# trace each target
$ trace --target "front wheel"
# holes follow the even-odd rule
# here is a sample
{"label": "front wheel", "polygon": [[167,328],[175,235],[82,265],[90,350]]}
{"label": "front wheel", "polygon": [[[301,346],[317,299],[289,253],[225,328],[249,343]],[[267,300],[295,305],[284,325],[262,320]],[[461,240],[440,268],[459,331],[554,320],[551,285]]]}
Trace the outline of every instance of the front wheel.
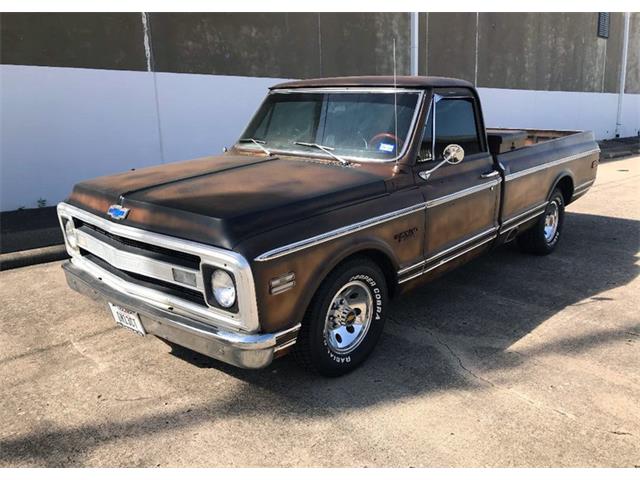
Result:
{"label": "front wheel", "polygon": [[383,313],[387,302],[387,288],[385,278],[379,267],[367,258],[359,257],[348,261],[337,268],[323,282],[311,303],[304,320],[293,352],[296,359],[305,369],[327,376],[339,376],[350,372],[365,360],[377,343],[383,329],[384,321]]}
{"label": "front wheel", "polygon": [[530,229],[524,232],[517,238],[518,244],[522,251],[539,255],[545,255],[550,253],[556,248],[561,236],[564,220],[565,207],[564,198],[560,189],[556,188],[553,192],[548,203],[544,213]]}

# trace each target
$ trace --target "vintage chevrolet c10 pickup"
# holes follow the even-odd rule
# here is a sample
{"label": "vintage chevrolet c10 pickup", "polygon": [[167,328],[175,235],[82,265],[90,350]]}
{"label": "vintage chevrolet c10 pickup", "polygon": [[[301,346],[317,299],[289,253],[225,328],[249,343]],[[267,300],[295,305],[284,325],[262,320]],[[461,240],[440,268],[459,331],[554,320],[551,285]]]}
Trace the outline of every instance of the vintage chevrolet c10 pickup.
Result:
{"label": "vintage chevrolet c10 pickup", "polygon": [[515,239],[524,252],[546,255],[554,250],[562,236],[564,207],[586,193],[595,180],[600,151],[592,133],[543,130],[485,129],[479,95],[467,81],[435,77],[345,77],[288,82],[273,87],[236,144],[222,155],[145,168],[77,183],[68,199],[57,208],[70,260],[62,265],[70,288],[106,303],[118,324],[243,368],[262,368],[289,351],[308,370],[332,377],[351,371],[369,355],[381,335],[389,300],[466,262],[493,247]]}

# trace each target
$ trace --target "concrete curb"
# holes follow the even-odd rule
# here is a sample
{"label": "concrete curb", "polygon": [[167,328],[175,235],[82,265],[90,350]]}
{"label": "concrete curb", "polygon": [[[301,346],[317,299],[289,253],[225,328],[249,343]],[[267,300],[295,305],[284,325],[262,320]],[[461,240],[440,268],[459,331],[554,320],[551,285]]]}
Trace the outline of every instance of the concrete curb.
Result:
{"label": "concrete curb", "polygon": [[630,150],[619,150],[617,151],[605,151],[601,152],[601,160],[605,160],[616,159],[624,157],[629,157],[634,156],[639,154]]}
{"label": "concrete curb", "polygon": [[38,264],[61,260],[68,258],[65,245],[56,245],[52,246],[3,254],[0,254],[0,271]]}

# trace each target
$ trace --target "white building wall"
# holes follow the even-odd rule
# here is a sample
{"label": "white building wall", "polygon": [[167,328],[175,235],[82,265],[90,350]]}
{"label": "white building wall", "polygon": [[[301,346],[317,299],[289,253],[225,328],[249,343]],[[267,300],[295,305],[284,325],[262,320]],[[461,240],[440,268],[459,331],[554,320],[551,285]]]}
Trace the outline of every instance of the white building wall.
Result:
{"label": "white building wall", "polygon": [[[592,130],[597,140],[613,138],[615,133],[618,99],[618,94],[608,93],[545,91],[499,89],[479,88],[486,125],[492,127],[527,128],[570,130]],[[640,94],[625,94],[623,104],[623,127],[621,131],[621,137],[640,135]]]}
{"label": "white building wall", "polygon": [[[51,206],[67,197],[74,183],[84,179],[164,162],[170,162],[219,153],[239,136],[270,86],[283,79],[66,68],[0,65],[0,211],[34,207],[42,197]],[[599,139],[612,137],[616,121],[617,94],[602,93],[552,92],[479,88],[487,125],[499,127],[593,130]],[[636,135],[640,129],[640,95],[625,95],[623,135]]]}
{"label": "white building wall", "polygon": [[45,199],[48,205],[54,205],[69,194],[73,185],[81,180],[135,168],[219,153],[237,139],[265,95],[268,87],[281,81],[277,79],[186,74],[156,73],[157,105],[152,72],[143,72],[47,67],[0,65],[0,211],[37,207],[38,199]]}

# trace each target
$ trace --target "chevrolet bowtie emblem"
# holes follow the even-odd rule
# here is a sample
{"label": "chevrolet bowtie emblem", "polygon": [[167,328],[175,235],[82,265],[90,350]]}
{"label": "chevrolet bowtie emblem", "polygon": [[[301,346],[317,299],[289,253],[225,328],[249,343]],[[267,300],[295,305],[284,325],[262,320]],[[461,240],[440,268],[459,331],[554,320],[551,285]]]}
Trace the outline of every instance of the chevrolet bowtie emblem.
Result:
{"label": "chevrolet bowtie emblem", "polygon": [[120,220],[124,219],[128,215],[129,209],[121,206],[122,205],[113,205],[111,206],[110,206],[107,212],[109,216],[116,220]]}

